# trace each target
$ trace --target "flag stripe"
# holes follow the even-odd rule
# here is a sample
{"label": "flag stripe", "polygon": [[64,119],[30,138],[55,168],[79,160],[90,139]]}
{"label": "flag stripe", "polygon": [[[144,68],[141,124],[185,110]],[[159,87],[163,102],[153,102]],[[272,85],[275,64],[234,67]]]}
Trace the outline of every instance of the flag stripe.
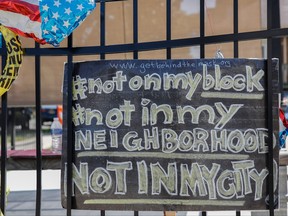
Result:
{"label": "flag stripe", "polygon": [[41,44],[45,44],[47,43],[45,39],[39,38],[36,37],[34,33],[29,33],[23,32],[16,28],[10,27],[6,27],[8,28],[12,31],[19,35],[26,37],[32,38],[37,42]]}
{"label": "flag stripe", "polygon": [[[28,2],[26,3],[33,4],[39,6],[39,0],[21,0],[20,1],[24,2]],[[14,0],[14,1],[18,1],[20,0]]]}
{"label": "flag stripe", "polygon": [[36,21],[31,21],[28,17],[21,14],[14,13],[6,11],[1,11],[0,9],[0,23],[14,31],[15,28],[19,30],[16,32],[23,36],[26,36],[25,33],[31,34],[31,33],[35,35],[36,38],[41,39],[42,39],[41,27],[41,23]]}
{"label": "flag stripe", "polygon": [[284,111],[281,109],[279,109],[279,116],[283,124],[287,129],[288,127],[288,123],[285,117]]}
{"label": "flag stripe", "polygon": [[[30,20],[35,21],[41,22],[39,6],[34,4],[35,3],[33,0],[30,4],[29,2],[31,1],[23,1],[15,0],[11,0],[9,1],[1,1],[0,4],[0,10],[21,14],[25,16],[29,17]],[[32,2],[33,4],[31,4]]]}

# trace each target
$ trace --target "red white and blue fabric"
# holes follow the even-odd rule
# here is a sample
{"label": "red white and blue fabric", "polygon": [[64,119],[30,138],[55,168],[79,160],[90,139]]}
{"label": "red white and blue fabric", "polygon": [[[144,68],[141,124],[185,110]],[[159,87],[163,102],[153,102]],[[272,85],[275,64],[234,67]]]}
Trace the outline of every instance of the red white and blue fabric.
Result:
{"label": "red white and blue fabric", "polygon": [[36,41],[42,44],[48,43],[58,47],[60,42],[74,31],[94,9],[96,5],[94,0],[22,0],[0,0],[0,23],[16,33],[23,36],[32,38]]}
{"label": "red white and blue fabric", "polygon": [[285,147],[286,139],[288,135],[288,122],[285,117],[285,114],[282,109],[279,109],[279,142],[280,148],[281,148]]}

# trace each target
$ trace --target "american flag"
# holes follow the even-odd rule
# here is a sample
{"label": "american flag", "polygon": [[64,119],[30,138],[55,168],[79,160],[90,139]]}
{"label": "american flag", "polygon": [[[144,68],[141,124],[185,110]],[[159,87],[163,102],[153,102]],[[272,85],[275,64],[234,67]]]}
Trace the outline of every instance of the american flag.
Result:
{"label": "american flag", "polygon": [[285,144],[286,144],[286,140],[288,135],[288,122],[285,117],[284,111],[280,108],[279,109],[279,144],[280,148],[286,147]]}
{"label": "american flag", "polygon": [[0,0],[0,23],[16,33],[23,36],[32,38],[36,41],[42,44],[50,43],[54,46],[58,46],[61,41],[69,35],[70,35],[73,30],[81,24],[88,15],[92,12],[95,7],[95,0],[8,0]]}

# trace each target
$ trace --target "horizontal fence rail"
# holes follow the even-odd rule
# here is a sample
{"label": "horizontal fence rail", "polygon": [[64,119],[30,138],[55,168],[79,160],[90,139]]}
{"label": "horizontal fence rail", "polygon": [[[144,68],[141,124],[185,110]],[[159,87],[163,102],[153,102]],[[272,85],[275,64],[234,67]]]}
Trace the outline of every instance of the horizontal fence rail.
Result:
{"label": "horizontal fence rail", "polygon": [[[249,32],[234,34],[228,34],[213,36],[205,36],[204,38],[198,37],[192,38],[176,39],[151,42],[145,42],[134,44],[135,43],[127,44],[119,44],[113,45],[93,46],[77,47],[67,48],[39,48],[41,49],[33,48],[25,48],[24,55],[29,56],[34,56],[38,55],[43,56],[65,56],[72,52],[74,56],[81,55],[92,55],[104,53],[107,54],[124,53],[138,51],[138,52],[145,51],[157,50],[171,48],[178,48],[190,46],[198,46],[204,43],[206,45],[218,43],[224,43],[238,41],[247,41],[252,40],[283,37],[288,35],[288,28],[284,28],[280,29],[276,29],[257,31],[253,32]],[[6,54],[2,48],[0,54],[4,55]]]}

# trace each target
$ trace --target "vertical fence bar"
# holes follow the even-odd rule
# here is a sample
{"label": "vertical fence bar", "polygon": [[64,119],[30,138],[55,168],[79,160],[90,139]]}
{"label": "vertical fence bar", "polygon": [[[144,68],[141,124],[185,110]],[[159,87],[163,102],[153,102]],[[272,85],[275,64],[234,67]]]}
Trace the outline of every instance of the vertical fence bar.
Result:
{"label": "vertical fence bar", "polygon": [[[234,42],[233,44],[234,48],[233,50],[234,54],[234,58],[238,58],[239,56],[239,42],[237,36],[239,31],[238,20],[239,16],[238,11],[238,0],[234,0],[233,5],[233,26],[234,38]],[[236,216],[241,216],[241,212],[240,211],[236,211]]]}
{"label": "vertical fence bar", "polygon": [[[133,59],[138,59],[139,55],[138,54],[138,49],[136,48],[138,44],[138,29],[139,31],[138,24],[138,0],[133,0],[133,42],[134,46],[133,55]],[[139,216],[139,211],[134,211],[134,216]]]}
{"label": "vertical fence bar", "polygon": [[[5,208],[6,200],[6,176],[7,172],[6,168],[7,154],[7,103],[8,99],[7,97],[7,93],[6,93],[2,95],[1,102],[2,102],[1,107],[2,111],[1,116],[1,211],[5,216],[6,210],[6,206]],[[2,68],[6,67],[5,66],[6,58],[8,56],[3,55],[2,58]],[[2,36],[2,41],[4,52],[2,53],[6,53],[6,48],[5,43]]]}
{"label": "vertical fence bar", "polygon": [[133,0],[133,42],[134,46],[133,57],[134,59],[138,59],[138,49],[136,49],[136,45],[138,44],[138,0]]}
{"label": "vertical fence bar", "polygon": [[205,58],[205,45],[204,41],[205,33],[205,0],[200,0],[200,41],[201,39],[200,46],[200,58]]}
{"label": "vertical fence bar", "polygon": [[[274,175],[273,164],[273,130],[273,105],[272,72],[272,48],[273,50],[272,42],[272,38],[268,36],[267,41],[267,64],[268,70],[266,76],[267,91],[266,92],[267,117],[268,139],[268,171],[269,169],[268,182],[269,206],[269,210],[270,216],[274,216],[274,180],[273,173]],[[274,1],[271,1],[267,0],[267,30],[271,30],[273,26],[273,7]]]}
{"label": "vertical fence bar", "polygon": [[2,107],[1,122],[1,211],[5,216],[6,209],[6,205],[5,207],[6,201],[6,176],[7,172],[6,168],[7,156],[7,145],[6,147],[7,139],[7,94],[6,92],[3,96],[2,94],[2,104],[1,109]]}
{"label": "vertical fence bar", "polygon": [[8,126],[8,130],[10,129],[11,145],[11,150],[15,150],[15,145],[16,135],[15,120],[15,108],[10,108],[11,114],[11,118],[9,119],[11,126],[10,128]]}
{"label": "vertical fence bar", "polygon": [[[106,37],[105,30],[106,32],[105,17],[106,9],[105,0],[101,0],[100,5],[100,44],[102,48],[105,46],[106,40],[105,35]],[[100,55],[100,59],[102,60],[105,59],[105,53],[101,53]]]}
{"label": "vertical fence bar", "polygon": [[[280,37],[275,37],[273,38],[272,39],[272,47],[271,54],[273,58],[278,58],[279,60],[280,69],[279,84],[279,89],[281,93],[283,89],[283,80],[281,67],[283,62],[282,46],[282,38]],[[272,14],[271,13],[272,19],[270,28],[273,29],[277,29],[281,28],[280,21],[280,0],[272,0],[273,3],[272,4],[270,9]]]}
{"label": "vertical fence bar", "polygon": [[[36,174],[37,172],[36,180],[36,205],[35,214],[36,216],[40,216],[41,214],[41,209],[42,177],[42,143],[41,116],[41,83],[40,62],[40,56],[36,54],[35,59],[35,89],[36,93],[35,97],[36,105]],[[40,47],[38,43],[35,43],[35,48],[38,49]]]}
{"label": "vertical fence bar", "polygon": [[[200,0],[200,58],[205,58],[205,44],[204,40],[205,36],[205,0]],[[204,212],[201,212],[202,216],[206,216],[207,215],[206,211],[202,211]]]}
{"label": "vertical fence bar", "polygon": [[238,11],[238,0],[234,0],[233,9],[234,13],[233,11],[233,19],[234,23],[233,21],[234,35],[234,58],[238,58],[239,56],[239,42],[237,36],[239,31],[238,16],[239,18]]}
{"label": "vertical fence bar", "polygon": [[[171,11],[172,13],[171,8],[171,0],[166,0],[166,39],[167,41],[171,41]],[[171,47],[167,47],[166,50],[166,57],[167,59],[171,59]]]}
{"label": "vertical fence bar", "polygon": [[67,103],[67,212],[66,210],[67,216],[71,216],[72,214],[72,176],[73,178],[72,171],[72,167],[74,151],[74,146],[72,134],[73,130],[72,125],[72,101],[73,73],[73,53],[72,49],[73,45],[73,34],[71,34],[68,38],[68,46],[69,52],[67,57],[68,63],[68,70],[67,79],[68,83],[67,88],[68,86],[67,99],[66,97]]}
{"label": "vertical fence bar", "polygon": [[268,38],[267,43],[267,52],[268,50],[267,57],[268,72],[267,75],[267,94],[266,98],[267,110],[267,114],[268,134],[268,167],[269,173],[268,178],[269,186],[268,190],[269,196],[269,208],[270,216],[274,216],[274,191],[273,162],[273,138],[272,140],[273,134],[273,105],[272,74],[272,57],[271,53],[272,47],[272,38]]}
{"label": "vertical fence bar", "polygon": [[[100,44],[102,48],[105,47],[106,41],[106,33],[105,35],[106,27],[106,18],[105,20],[106,13],[106,9],[105,0],[101,0],[100,5]],[[106,58],[106,54],[105,53],[101,53],[100,55],[100,59],[103,60]],[[106,215],[105,210],[101,210],[100,213],[101,216],[105,216]]]}

